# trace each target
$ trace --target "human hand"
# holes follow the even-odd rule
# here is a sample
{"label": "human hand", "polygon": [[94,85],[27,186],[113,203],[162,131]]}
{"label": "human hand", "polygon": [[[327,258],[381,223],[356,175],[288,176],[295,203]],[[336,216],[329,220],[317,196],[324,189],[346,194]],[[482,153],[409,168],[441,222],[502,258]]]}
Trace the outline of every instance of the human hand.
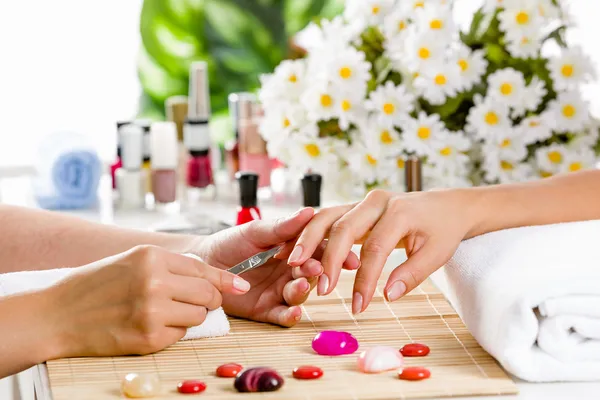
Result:
{"label": "human hand", "polygon": [[397,247],[405,247],[408,260],[393,270],[385,286],[385,296],[390,301],[396,300],[416,287],[432,273],[447,262],[472,227],[474,220],[469,209],[468,192],[460,190],[449,190],[401,194],[377,190],[371,192],[360,203],[323,209],[313,217],[297,240],[296,247],[300,249],[289,258],[289,265],[302,265],[327,236],[328,242],[321,261],[325,272],[320,276],[317,290],[319,295],[327,295],[335,288],[340,274],[341,265],[351,251],[353,244],[363,242],[360,254],[361,267],[357,272],[353,292],[352,310],[355,314],[364,311],[372,299],[380,275],[390,253]]}
{"label": "human hand", "polygon": [[188,327],[201,324],[205,319],[208,310],[213,310],[221,306],[223,294],[234,296],[247,292],[250,286],[247,281],[230,273],[210,266],[193,258],[173,253],[158,247],[148,246],[139,246],[128,251],[79,268],[77,272],[46,290],[53,305],[53,321],[61,330],[60,335],[61,357],[78,356],[106,356],[153,353],[175,343],[185,335]]}
{"label": "human hand", "polygon": [[[324,243],[321,239],[310,251],[306,251],[304,260],[293,268],[287,264],[287,258],[298,236],[315,213],[311,208],[300,211],[289,218],[276,221],[256,221],[222,231],[208,237],[203,238],[195,253],[211,265],[224,269],[229,268],[258,253],[284,243],[287,243],[283,250],[264,265],[243,275],[246,280],[251,283],[251,289],[242,296],[223,295],[223,309],[230,315],[288,327],[294,325],[302,316],[300,305],[305,301],[316,282],[316,278],[322,273],[323,269],[320,260],[323,253]],[[359,261],[354,253],[345,255],[339,264],[347,269],[358,269]]]}

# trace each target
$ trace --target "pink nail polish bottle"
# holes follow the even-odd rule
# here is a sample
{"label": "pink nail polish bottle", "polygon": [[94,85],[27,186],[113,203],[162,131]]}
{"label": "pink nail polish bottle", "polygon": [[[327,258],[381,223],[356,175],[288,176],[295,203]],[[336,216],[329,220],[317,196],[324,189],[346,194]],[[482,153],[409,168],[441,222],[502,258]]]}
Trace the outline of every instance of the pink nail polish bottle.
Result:
{"label": "pink nail polish bottle", "polygon": [[189,156],[186,167],[186,180],[189,200],[204,199],[208,200],[216,198],[216,187],[214,183],[211,154],[211,140],[209,127],[210,109],[210,102],[207,64],[203,62],[194,62],[190,69],[190,92],[187,117],[184,124],[184,145],[188,152]]}
{"label": "pink nail polish bottle", "polygon": [[178,149],[176,125],[170,121],[152,122],[150,136],[150,149],[152,162],[151,181],[155,203],[160,204],[169,204],[177,202],[177,178],[178,156]]}
{"label": "pink nail polish bottle", "polygon": [[268,155],[266,142],[259,133],[259,122],[262,115],[262,109],[254,99],[249,98],[245,98],[240,101],[239,108],[240,113],[239,126],[239,158],[241,171],[251,171],[256,173],[259,177],[258,184],[259,190],[265,190],[269,191],[271,183],[272,162]]}

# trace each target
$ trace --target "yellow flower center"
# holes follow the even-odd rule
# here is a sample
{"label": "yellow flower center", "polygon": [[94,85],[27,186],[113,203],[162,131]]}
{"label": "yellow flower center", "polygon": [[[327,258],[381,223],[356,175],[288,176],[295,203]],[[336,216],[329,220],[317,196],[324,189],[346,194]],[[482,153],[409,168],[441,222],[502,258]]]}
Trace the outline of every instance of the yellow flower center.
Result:
{"label": "yellow flower center", "polygon": [[341,68],[340,67],[339,73],[340,77],[344,79],[349,79],[352,75],[352,71],[350,67],[345,66]]}
{"label": "yellow flower center", "polygon": [[372,156],[373,155],[367,154],[366,157],[366,159],[369,165],[374,166],[378,165],[377,164],[377,159]]}
{"label": "yellow flower center", "polygon": [[385,144],[392,144],[394,140],[393,139],[389,131],[388,130],[384,130],[383,132],[382,130],[380,137],[380,141]]}
{"label": "yellow flower center", "polygon": [[436,84],[437,85],[441,86],[446,84],[447,83],[447,79],[446,79],[445,75],[441,74],[437,74],[434,80]]}
{"label": "yellow flower center", "polygon": [[283,126],[284,128],[288,128],[291,124],[289,119],[288,118],[284,118],[283,122]]}
{"label": "yellow flower center", "polygon": [[450,147],[446,147],[442,149],[438,152],[443,156],[450,156],[452,153],[452,148]]}
{"label": "yellow flower center", "polygon": [[399,31],[403,31],[407,26],[405,21],[403,20],[401,20],[398,24],[398,29]]}
{"label": "yellow flower center", "polygon": [[549,172],[545,171],[540,171],[539,173],[542,178],[544,178],[551,177],[553,174]]}
{"label": "yellow flower center", "polygon": [[469,69],[469,64],[467,60],[463,59],[462,59],[458,61],[458,64],[463,72],[464,72]]}
{"label": "yellow flower center", "polygon": [[292,83],[296,83],[297,81],[297,76],[294,74],[293,74],[289,76],[288,80]]}
{"label": "yellow flower center", "polygon": [[417,1],[414,3],[414,7],[415,9],[418,8],[423,8],[424,6],[424,1]]}
{"label": "yellow flower center", "polygon": [[403,158],[398,158],[396,164],[398,169],[404,169],[405,167],[405,162]]}
{"label": "yellow flower center", "polygon": [[434,19],[430,21],[430,28],[433,30],[439,30],[443,28],[443,21],[439,19]]}
{"label": "yellow flower center", "polygon": [[574,68],[573,65],[569,64],[562,65],[561,72],[563,76],[568,78],[572,76],[574,72]]}
{"label": "yellow flower center", "polygon": [[383,112],[388,115],[390,115],[394,113],[395,111],[395,105],[391,103],[385,103],[383,106]]}
{"label": "yellow flower center", "polygon": [[562,110],[563,115],[567,118],[572,118],[575,116],[576,112],[575,106],[568,104],[564,106]]}
{"label": "yellow flower center", "polygon": [[489,125],[496,125],[499,123],[499,119],[498,115],[494,112],[493,111],[489,111],[485,116],[485,122]]}
{"label": "yellow flower center", "polygon": [[373,15],[377,15],[379,13],[380,9],[380,7],[375,5],[375,6],[372,7],[372,13]]}
{"label": "yellow flower center", "polygon": [[320,102],[323,107],[330,107],[332,104],[332,99],[330,95],[326,94],[322,94],[320,98]]}
{"label": "yellow flower center", "polygon": [[313,158],[320,156],[321,152],[319,146],[313,143],[309,143],[311,144],[306,144],[304,147],[309,156]]}
{"label": "yellow flower center", "polygon": [[509,147],[511,144],[511,140],[509,139],[504,139],[501,144],[500,147],[505,148]]}
{"label": "yellow flower center", "polygon": [[581,170],[583,167],[581,162],[574,162],[569,165],[569,171],[574,172]]}
{"label": "yellow flower center", "polygon": [[351,102],[347,100],[343,100],[341,104],[341,107],[343,111],[349,111],[352,107]]}
{"label": "yellow flower center", "polygon": [[524,25],[528,23],[529,21],[529,15],[528,13],[524,11],[520,11],[516,16],[515,19],[518,25]]}
{"label": "yellow flower center", "polygon": [[524,36],[521,39],[521,45],[526,45],[530,43],[530,39],[528,37]]}
{"label": "yellow flower center", "polygon": [[502,94],[503,95],[507,96],[511,94],[513,92],[513,88],[512,84],[508,83],[503,83],[500,87],[500,91]]}
{"label": "yellow flower center", "polygon": [[548,153],[547,156],[550,162],[556,164],[560,164],[562,161],[562,155],[560,152],[556,151],[552,151]]}
{"label": "yellow flower center", "polygon": [[418,52],[418,54],[419,58],[424,59],[428,59],[430,56],[430,51],[429,49],[425,47],[421,47]]}
{"label": "yellow flower center", "polygon": [[430,135],[431,137],[431,132],[430,128],[426,127],[427,126],[423,126],[418,129],[417,134],[420,139],[425,140],[429,139]]}
{"label": "yellow flower center", "polygon": [[412,74],[413,80],[419,77],[420,76],[419,72],[415,72]]}
{"label": "yellow flower center", "polygon": [[514,169],[514,165],[508,161],[502,160],[500,163],[501,168],[506,171],[509,171]]}
{"label": "yellow flower center", "polygon": [[540,124],[540,122],[536,120],[531,120],[529,123],[529,127],[534,128],[539,126]]}

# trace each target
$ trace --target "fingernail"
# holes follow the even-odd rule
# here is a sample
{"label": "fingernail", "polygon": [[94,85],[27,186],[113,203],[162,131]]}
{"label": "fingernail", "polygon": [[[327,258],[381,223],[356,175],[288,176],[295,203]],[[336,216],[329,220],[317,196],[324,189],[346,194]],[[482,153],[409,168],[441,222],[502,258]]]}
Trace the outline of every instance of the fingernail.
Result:
{"label": "fingernail", "polygon": [[356,292],[353,295],[352,306],[352,310],[353,314],[357,314],[361,312],[363,304],[363,298],[361,294],[362,293]]}
{"label": "fingernail", "polygon": [[405,292],[406,290],[406,285],[401,281],[396,281],[389,287],[386,293],[387,293],[387,297],[388,301],[394,301],[401,297]]}
{"label": "fingernail", "polygon": [[305,288],[303,290],[302,288],[302,293],[305,294],[309,292],[310,288],[310,283],[309,285],[308,281],[303,281],[303,285],[301,285]]}
{"label": "fingernail", "polygon": [[296,245],[298,246],[295,246],[292,252],[289,257],[288,262],[289,264],[299,262],[302,255],[303,250],[301,246],[300,245]]}
{"label": "fingernail", "polygon": [[298,216],[303,210],[303,208],[297,211],[293,214],[286,219],[288,220],[292,220]]}
{"label": "fingernail", "polygon": [[243,279],[237,276],[234,276],[233,281],[233,287],[237,290],[241,292],[247,292],[250,288],[251,287],[250,283]]}
{"label": "fingernail", "polygon": [[296,315],[295,317],[294,315],[294,320],[297,321],[299,321],[301,319],[301,315]]}
{"label": "fingernail", "polygon": [[329,285],[329,282],[328,277],[326,274],[322,274],[319,278],[318,287],[318,295],[322,296],[323,295],[325,294],[328,289]]}

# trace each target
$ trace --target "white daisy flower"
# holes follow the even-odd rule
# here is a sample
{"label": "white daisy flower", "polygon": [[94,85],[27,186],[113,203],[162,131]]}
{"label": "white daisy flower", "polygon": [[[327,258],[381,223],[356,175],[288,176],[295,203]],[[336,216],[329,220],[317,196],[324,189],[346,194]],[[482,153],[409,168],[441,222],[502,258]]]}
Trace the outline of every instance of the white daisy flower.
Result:
{"label": "white daisy flower", "polygon": [[539,58],[542,45],[542,33],[541,29],[538,31],[531,31],[519,34],[513,37],[507,38],[506,48],[510,55],[516,58],[526,59],[535,58]]}
{"label": "white daisy flower", "polygon": [[547,92],[545,85],[545,82],[540,79],[534,75],[530,83],[525,89],[522,95],[521,100],[519,106],[515,106],[515,112],[513,115],[518,116],[522,115],[526,111],[534,111],[538,108]]}
{"label": "white daisy flower", "polygon": [[582,147],[576,151],[570,150],[566,155],[566,157],[561,169],[560,168],[560,173],[577,172],[582,170],[595,168],[595,166],[597,159],[594,152],[591,148],[587,147]]}
{"label": "white daisy flower", "polygon": [[381,124],[379,118],[372,114],[364,131],[365,141],[369,147],[378,147],[384,156],[398,155],[402,150],[402,144],[400,134],[395,128],[385,124]]}
{"label": "white daisy flower", "polygon": [[393,160],[387,159],[377,146],[373,147],[364,145],[359,143],[354,143],[349,149],[347,158],[350,168],[356,176],[368,184],[388,179],[392,175],[393,169]]}
{"label": "white daisy flower", "polygon": [[482,100],[481,96],[474,96],[475,106],[471,108],[467,117],[467,124],[465,130],[477,137],[485,139],[491,136],[501,136],[504,131],[511,128],[512,122],[509,117],[509,110],[506,105],[489,98]]}
{"label": "white daisy flower", "polygon": [[485,173],[485,180],[491,183],[498,181],[500,183],[522,182],[528,180],[530,180],[533,175],[533,169],[529,164],[508,158],[503,158],[498,155],[495,154],[491,155],[486,155],[483,165],[483,169]]}
{"label": "white daisy flower", "polygon": [[433,144],[434,151],[431,155],[431,160],[445,171],[451,171],[456,174],[465,174],[469,158],[465,153],[471,146],[471,142],[466,138],[462,132],[446,132],[440,136],[440,141]]}
{"label": "white daisy flower", "polygon": [[527,157],[527,151],[524,140],[520,130],[511,128],[502,132],[502,134],[487,138],[484,142],[483,149],[484,154],[489,155],[495,155],[499,158],[510,160],[521,160]]}
{"label": "white daisy flower", "polygon": [[547,121],[541,116],[531,116],[522,120],[520,124],[515,128],[519,131],[519,135],[523,138],[523,143],[527,145],[535,143],[539,141],[544,141],[552,136],[552,129],[549,125]]}
{"label": "white daisy flower", "polygon": [[579,93],[574,91],[565,92],[559,93],[557,99],[551,101],[548,105],[548,109],[553,115],[555,123],[555,129],[559,131],[577,132],[585,128],[586,124],[590,121],[589,106],[581,97]]}
{"label": "white daisy flower", "polygon": [[488,90],[487,95],[496,101],[509,107],[517,105],[521,102],[522,96],[525,90],[525,80],[522,73],[511,68],[505,68],[495,72],[488,77]]}
{"label": "white daisy flower", "polygon": [[403,132],[402,136],[406,149],[412,151],[421,156],[425,156],[433,154],[435,146],[439,142],[446,129],[438,114],[434,114],[428,115],[424,112],[420,112],[416,119],[409,119],[403,126]]}
{"label": "white daisy flower", "polygon": [[444,104],[447,98],[456,96],[460,79],[460,70],[459,65],[453,64],[446,65],[440,64],[435,67],[426,68],[414,81],[414,86],[431,105],[439,105]]}
{"label": "white daisy flower", "polygon": [[331,86],[324,84],[314,84],[309,87],[301,97],[301,102],[307,112],[307,118],[312,121],[327,120],[333,118],[336,114],[337,105],[339,101],[339,95],[335,92]]}
{"label": "white daisy flower", "polygon": [[392,183],[399,188],[404,188],[405,184],[405,172],[406,174],[405,165],[405,161],[406,155],[402,154],[391,159],[391,164],[392,172],[391,179]]}
{"label": "white daisy flower", "polygon": [[355,94],[345,93],[340,95],[338,103],[335,106],[335,115],[339,120],[339,125],[342,130],[345,130],[349,128],[351,124],[360,124],[366,117],[366,110],[364,110],[364,102],[361,95],[360,97]]}
{"label": "white daisy flower", "polygon": [[425,33],[428,32],[437,36],[439,40],[448,41],[452,39],[452,35],[457,31],[453,19],[452,11],[449,5],[444,5],[427,3],[424,7],[416,10],[416,23],[421,33]]}
{"label": "white daisy flower", "polygon": [[504,0],[484,0],[483,8],[483,12],[486,14],[491,14],[495,13],[498,8],[502,8],[504,4]]}
{"label": "white daisy flower", "polygon": [[594,66],[591,60],[583,51],[579,46],[563,50],[561,56],[550,58],[548,65],[554,86],[558,90],[563,90],[573,88],[579,84],[586,83],[595,78],[595,73]]}
{"label": "white daisy flower", "polygon": [[599,138],[600,134],[597,120],[592,119],[583,131],[576,134],[571,140],[568,144],[569,148],[577,150],[584,147],[595,148]]}
{"label": "white daisy flower", "polygon": [[545,173],[542,175],[548,176],[556,174],[565,169],[565,165],[567,160],[567,156],[569,152],[568,148],[564,145],[558,144],[552,144],[548,146],[536,149],[535,154],[535,158],[538,169]]}
{"label": "white daisy flower", "polygon": [[381,125],[388,126],[398,125],[409,117],[409,114],[413,111],[415,98],[412,94],[408,93],[404,85],[395,86],[393,82],[389,81],[384,85],[378,86],[375,90],[370,93],[369,98],[365,103],[365,107],[369,110],[374,112],[377,116]]}
{"label": "white daisy flower", "polygon": [[363,96],[367,88],[367,83],[371,76],[370,74],[371,64],[365,60],[365,53],[352,48],[349,48],[335,55],[327,69],[327,77],[335,86],[337,90],[348,93],[352,93],[358,96]]}
{"label": "white daisy flower", "polygon": [[485,74],[488,63],[483,50],[477,50],[472,52],[469,47],[462,45],[457,52],[457,64],[460,69],[460,88],[467,91],[472,89],[475,84],[480,82],[483,75]]}
{"label": "white daisy flower", "polygon": [[363,20],[366,26],[373,25],[377,25],[381,23],[383,19],[394,6],[394,0],[347,0],[345,4],[344,16],[348,21]]}
{"label": "white daisy flower", "polygon": [[321,27],[313,22],[309,23],[307,27],[295,35],[295,40],[298,45],[305,49],[310,53],[317,53],[320,55],[329,55],[334,54],[345,48],[359,36],[363,28],[355,24],[347,23],[342,16],[337,16],[330,20],[325,19],[321,21]]}
{"label": "white daisy flower", "polygon": [[296,102],[306,86],[305,78],[306,64],[306,60],[285,60],[278,65],[272,74],[265,74],[260,76],[261,88],[258,95],[260,102],[267,108],[280,105],[283,103],[292,103]]}
{"label": "white daisy flower", "polygon": [[536,31],[541,28],[542,19],[537,8],[537,0],[504,0],[503,10],[498,15],[498,19],[500,23],[500,28],[505,34],[508,39],[520,38],[523,33]]}
{"label": "white daisy flower", "polygon": [[446,51],[446,47],[444,42],[439,40],[436,35],[429,33],[424,34],[411,34],[406,44],[402,44],[401,51],[394,51],[399,47],[394,43],[390,43],[388,50],[391,60],[397,62],[401,65],[407,65],[415,71],[420,69],[425,66],[431,65],[436,66],[443,61]]}
{"label": "white daisy flower", "polygon": [[[560,18],[561,12],[561,8],[553,4],[553,0],[538,0],[537,6],[539,15],[543,18],[549,20],[554,20]],[[559,1],[558,4],[564,3],[564,1]]]}
{"label": "white daisy flower", "polygon": [[328,171],[334,166],[337,159],[336,155],[333,153],[331,144],[329,140],[325,138],[317,138],[309,136],[300,135],[296,135],[293,140],[289,141],[287,145],[291,147],[291,151],[294,156],[292,162],[294,168],[297,168],[305,172],[309,170],[326,175]]}
{"label": "white daisy flower", "polygon": [[435,163],[425,163],[423,166],[423,171],[424,187],[428,190],[451,188],[463,188],[472,187],[473,185],[467,178],[466,172],[464,173],[457,173],[453,171],[445,169],[441,166]]}
{"label": "white daisy flower", "polygon": [[259,131],[262,137],[267,141],[272,140],[276,137],[281,136],[287,136],[307,124],[307,120],[306,113],[303,107],[289,105],[274,107],[267,109],[259,125]]}
{"label": "white daisy flower", "polygon": [[395,8],[391,13],[385,16],[383,24],[383,32],[387,41],[394,41],[403,42],[409,32],[410,21],[409,14],[405,13],[401,8]]}

